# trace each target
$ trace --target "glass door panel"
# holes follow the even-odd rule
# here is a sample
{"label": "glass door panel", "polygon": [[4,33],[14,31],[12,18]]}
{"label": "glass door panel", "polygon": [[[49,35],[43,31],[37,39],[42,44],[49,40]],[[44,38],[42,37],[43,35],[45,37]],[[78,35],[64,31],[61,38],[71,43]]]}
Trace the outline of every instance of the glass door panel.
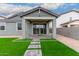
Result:
{"label": "glass door panel", "polygon": [[46,34],[46,24],[33,24],[33,34]]}

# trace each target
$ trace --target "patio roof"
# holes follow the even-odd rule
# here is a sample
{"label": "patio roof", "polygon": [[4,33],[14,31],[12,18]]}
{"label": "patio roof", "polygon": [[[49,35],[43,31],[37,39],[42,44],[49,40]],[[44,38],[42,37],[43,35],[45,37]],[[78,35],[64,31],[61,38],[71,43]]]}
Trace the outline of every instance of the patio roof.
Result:
{"label": "patio roof", "polygon": [[29,14],[35,11],[40,9],[41,10],[48,13],[49,14],[53,16],[58,17],[58,15],[57,14],[46,9],[42,7],[37,7],[35,8],[25,12],[22,14],[21,13],[21,17]]}
{"label": "patio roof", "polygon": [[40,9],[41,10],[48,13],[49,14],[53,16],[57,17],[59,16],[55,13],[42,7],[38,7],[34,8],[30,10],[23,12],[18,13],[6,19],[9,19],[17,16],[21,16],[21,17],[31,13],[35,11]]}

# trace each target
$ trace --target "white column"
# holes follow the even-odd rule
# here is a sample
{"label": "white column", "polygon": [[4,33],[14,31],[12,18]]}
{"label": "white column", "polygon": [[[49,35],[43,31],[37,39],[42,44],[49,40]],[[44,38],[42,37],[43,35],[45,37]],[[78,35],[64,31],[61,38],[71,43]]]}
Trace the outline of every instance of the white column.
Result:
{"label": "white column", "polygon": [[46,27],[47,32],[47,36],[49,33],[49,24],[48,22],[46,26],[47,28]]}
{"label": "white column", "polygon": [[22,29],[23,33],[21,34],[23,34],[23,38],[28,38],[29,36],[29,29],[27,20],[23,19],[22,20]]}
{"label": "white column", "polygon": [[22,19],[22,30],[23,34],[22,32],[23,38],[26,38],[26,30],[25,26],[26,28],[25,23],[25,19]]}
{"label": "white column", "polygon": [[33,22],[32,24],[32,36],[33,34]]}
{"label": "white column", "polygon": [[29,24],[27,20],[25,22],[25,35],[27,39],[29,36]]}
{"label": "white column", "polygon": [[29,34],[32,35],[32,24],[29,23]]}
{"label": "white column", "polygon": [[53,19],[52,22],[52,38],[56,38],[56,19]]}

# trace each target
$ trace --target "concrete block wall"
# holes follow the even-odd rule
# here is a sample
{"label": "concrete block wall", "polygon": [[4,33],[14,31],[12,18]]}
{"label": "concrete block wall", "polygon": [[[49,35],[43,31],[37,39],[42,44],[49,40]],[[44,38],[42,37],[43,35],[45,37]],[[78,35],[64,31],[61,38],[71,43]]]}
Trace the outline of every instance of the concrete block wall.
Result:
{"label": "concrete block wall", "polygon": [[78,39],[79,39],[79,27],[71,27],[67,28],[57,28],[57,34],[63,35],[71,38]]}

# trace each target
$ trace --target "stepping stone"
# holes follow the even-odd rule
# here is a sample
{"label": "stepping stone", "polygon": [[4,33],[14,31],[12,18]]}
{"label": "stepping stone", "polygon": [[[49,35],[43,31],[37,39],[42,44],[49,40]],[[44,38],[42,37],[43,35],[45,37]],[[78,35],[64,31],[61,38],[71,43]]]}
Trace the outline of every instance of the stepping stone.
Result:
{"label": "stepping stone", "polygon": [[42,56],[41,47],[39,38],[33,38],[33,39],[25,53],[24,56]]}
{"label": "stepping stone", "polygon": [[26,50],[41,50],[41,48],[29,48]]}
{"label": "stepping stone", "polygon": [[27,50],[24,55],[25,56],[42,56],[42,54],[41,50]]}
{"label": "stepping stone", "polygon": [[41,48],[41,46],[39,45],[29,45],[28,49],[29,48]]}
{"label": "stepping stone", "polygon": [[40,42],[31,42],[31,44],[40,44]]}
{"label": "stepping stone", "polygon": [[33,44],[29,44],[32,45],[41,45],[38,43],[31,43]]}
{"label": "stepping stone", "polygon": [[32,40],[37,42],[38,41],[40,42],[40,40],[34,40]]}

